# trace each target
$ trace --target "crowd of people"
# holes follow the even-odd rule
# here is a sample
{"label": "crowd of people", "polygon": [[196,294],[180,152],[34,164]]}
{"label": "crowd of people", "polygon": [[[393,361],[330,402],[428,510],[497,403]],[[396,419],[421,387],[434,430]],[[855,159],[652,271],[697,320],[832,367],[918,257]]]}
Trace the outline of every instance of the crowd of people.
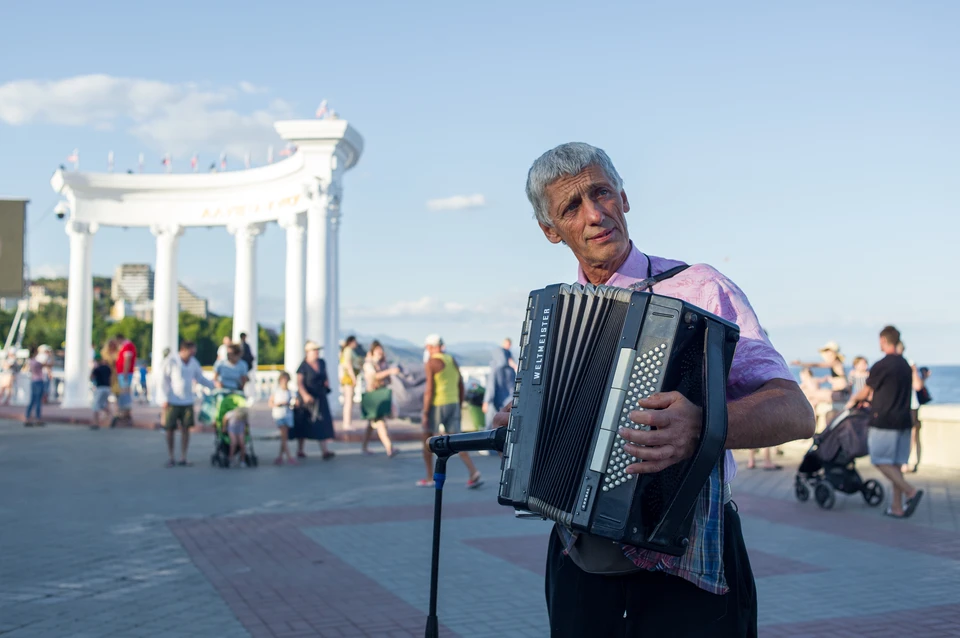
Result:
{"label": "crowd of people", "polygon": [[[865,356],[855,356],[848,371],[845,366],[846,358],[837,342],[831,340],[819,349],[820,361],[813,362],[793,361],[793,365],[800,366],[800,387],[816,412],[825,415],[825,422],[829,423],[838,413],[848,408],[868,409],[871,403],[866,399],[851,401],[853,397],[862,396],[874,370]],[[926,383],[931,374],[928,367],[920,367],[911,359],[903,357],[907,347],[898,336],[893,346],[894,354],[903,358],[910,370],[910,390],[905,393],[909,396],[909,424],[911,447],[915,452],[915,461],[911,468],[906,459],[902,464],[902,473],[917,473],[922,455],[919,433],[922,424],[919,418],[919,407],[933,400]],[[826,369],[830,371],[825,375],[814,375],[814,369]]]}
{"label": "crowd of people", "polygon": [[[249,363],[254,358],[245,347],[245,335],[241,335],[241,343],[233,343],[226,337],[219,351],[212,380],[206,377],[195,357],[195,343],[182,341],[178,351],[163,359],[156,390],[163,415],[162,422],[167,434],[168,467],[188,466],[189,429],[196,423],[197,385],[215,392],[241,395],[253,372]],[[307,456],[305,449],[306,441],[318,441],[323,461],[336,457],[328,444],[334,437],[333,417],[330,407],[330,382],[320,346],[311,340],[304,347],[304,358],[294,376],[282,370],[268,394],[267,404],[280,436],[276,465],[296,465]],[[360,417],[365,423],[361,446],[362,455],[375,454],[369,448],[375,432],[390,459],[398,453],[387,426],[387,420],[397,414],[397,408],[390,385],[390,379],[401,372],[400,367],[388,363],[384,346],[379,341],[372,341],[366,351],[354,336],[349,336],[341,344],[337,373],[342,390],[342,426],[344,430],[353,430],[355,398],[359,397]],[[424,342],[424,380],[422,418],[423,453],[427,477],[415,484],[422,487],[432,487],[432,458],[426,442],[440,431],[455,433],[461,431],[461,407],[465,398],[463,378],[455,358],[445,351],[445,345],[440,335],[429,335]],[[511,342],[505,339],[494,358],[483,407],[489,418],[505,404],[513,389],[516,367],[510,350]],[[232,466],[245,467],[245,439],[249,434],[250,412],[240,400],[224,413],[217,415],[230,439],[229,459]],[[469,470],[468,487],[472,488],[482,484],[482,478],[468,454],[460,456]],[[179,458],[175,454],[176,430],[181,430]]]}

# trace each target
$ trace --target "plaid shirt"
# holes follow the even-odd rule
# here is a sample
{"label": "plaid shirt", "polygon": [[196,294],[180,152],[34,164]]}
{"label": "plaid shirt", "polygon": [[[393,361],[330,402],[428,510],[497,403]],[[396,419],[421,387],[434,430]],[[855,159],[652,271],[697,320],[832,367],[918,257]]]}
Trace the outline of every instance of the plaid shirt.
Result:
{"label": "plaid shirt", "polygon": [[[727,399],[732,401],[752,393],[769,380],[780,379],[795,381],[784,359],[770,343],[744,293],[730,280],[708,265],[699,264],[655,285],[655,293],[684,300],[738,325],[740,338],[727,381]],[[728,591],[723,562],[723,519],[724,481],[729,482],[736,476],[736,465],[731,452],[726,450],[722,475],[720,467],[715,468],[699,496],[690,535],[690,543],[684,555],[677,557],[625,545],[622,550],[629,560],[642,569],[661,571],[682,578],[711,593],[724,594]],[[631,254],[605,285],[645,290],[648,277],[682,264],[677,261],[656,257],[647,257],[631,244]],[[577,535],[557,524],[566,551],[571,550]],[[582,283],[588,283],[581,268],[578,280]]]}
{"label": "plaid shirt", "polygon": [[[724,573],[723,559],[723,487],[718,466],[713,471],[698,498],[687,551],[681,556],[677,557],[622,544],[624,555],[639,568],[654,571],[661,571],[688,580],[700,588],[715,594],[725,594],[728,590]],[[565,547],[564,553],[570,552],[579,535],[557,523],[556,527]]]}

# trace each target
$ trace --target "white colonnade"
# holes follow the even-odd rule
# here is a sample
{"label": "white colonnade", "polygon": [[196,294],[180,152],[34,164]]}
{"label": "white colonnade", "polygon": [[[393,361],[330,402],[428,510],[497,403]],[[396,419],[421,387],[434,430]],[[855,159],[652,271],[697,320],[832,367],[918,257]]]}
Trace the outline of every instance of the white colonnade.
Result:
{"label": "white colonnade", "polygon": [[[178,240],[189,227],[223,226],[236,237],[233,339],[246,331],[252,351],[257,354],[258,319],[256,273],[256,242],[268,223],[277,222],[286,232],[284,328],[285,332],[284,368],[293,375],[303,358],[303,344],[308,338],[321,344],[332,388],[336,392],[339,330],[338,253],[342,172],[356,164],[363,149],[362,137],[343,120],[278,121],[275,126],[280,136],[298,148],[287,160],[259,168],[212,174],[141,174],[56,172],[50,184],[67,199],[70,211],[67,227],[71,249],[65,356],[64,406],[88,405],[93,305],[92,276],[92,236],[100,225],[149,228],[156,238],[152,350],[150,354],[153,371],[158,371],[164,348],[178,348]],[[336,412],[339,404],[331,399],[331,406]]]}

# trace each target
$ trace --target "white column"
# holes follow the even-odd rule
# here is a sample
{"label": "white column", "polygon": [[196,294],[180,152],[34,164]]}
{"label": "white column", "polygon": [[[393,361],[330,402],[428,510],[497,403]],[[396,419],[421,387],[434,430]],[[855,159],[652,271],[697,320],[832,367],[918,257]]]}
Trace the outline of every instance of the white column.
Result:
{"label": "white column", "polygon": [[156,255],[154,271],[154,292],[153,325],[151,356],[151,365],[154,391],[149,393],[152,400],[156,403],[160,367],[163,360],[163,350],[167,348],[172,352],[178,348],[178,329],[176,317],[177,295],[176,267],[179,238],[182,234],[182,228],[176,225],[156,225],[151,227],[151,231],[156,237]]}
{"label": "white column", "polygon": [[307,225],[305,212],[282,216],[278,221],[281,226],[286,229],[286,270],[284,344],[284,369],[293,376],[304,356],[306,310],[305,306],[306,296],[306,249],[305,244]]}
{"label": "white column", "polygon": [[[328,207],[328,217],[327,282],[326,325],[327,331],[326,340],[330,345],[330,352],[331,356],[326,359],[330,378],[331,396],[339,396],[340,392],[339,383],[339,376],[336,372],[339,359],[339,341],[340,337],[339,320],[339,277],[338,258],[339,230],[340,218],[338,197],[331,197]],[[335,413],[340,406],[339,402],[333,402],[332,408]]]}
{"label": "white column", "polygon": [[69,261],[67,317],[65,340],[64,391],[62,402],[62,407],[80,407],[89,405],[88,395],[90,368],[90,349],[92,341],[92,325],[93,299],[91,262],[92,246],[92,236],[97,226],[88,223],[71,220],[65,225],[70,244],[70,256]]}
{"label": "white column", "polygon": [[[307,213],[306,266],[306,304],[307,315],[306,338],[317,342],[324,348],[323,352],[331,377],[336,375],[336,367],[330,369],[330,349],[326,343],[327,253],[327,195],[321,192],[315,194]],[[334,367],[338,353],[333,356]]]}
{"label": "white column", "polygon": [[[178,290],[179,284],[178,253],[175,249],[169,265],[170,289],[171,298],[170,303],[169,335],[168,341],[171,345],[170,347],[175,350],[179,347],[179,297]],[[179,243],[179,237],[183,235],[183,229],[179,228],[177,243]]]}
{"label": "white column", "polygon": [[258,331],[256,313],[256,237],[261,234],[264,228],[264,224],[239,224],[227,228],[235,236],[236,244],[235,279],[233,333],[233,341],[239,344],[241,331],[247,333],[249,346],[253,355],[257,357]]}

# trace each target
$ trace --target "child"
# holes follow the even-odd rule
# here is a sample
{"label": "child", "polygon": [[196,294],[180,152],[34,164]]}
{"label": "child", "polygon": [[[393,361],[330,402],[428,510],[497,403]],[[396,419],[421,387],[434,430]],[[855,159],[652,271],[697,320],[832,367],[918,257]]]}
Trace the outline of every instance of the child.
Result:
{"label": "child", "polygon": [[860,391],[864,387],[869,376],[868,362],[863,356],[857,356],[853,361],[853,369],[850,373],[849,378],[852,393],[855,394]]}
{"label": "child", "polygon": [[93,424],[90,429],[100,429],[101,425],[101,415],[106,418],[108,422],[110,417],[109,398],[111,394],[112,368],[98,353],[95,356],[96,364],[91,373],[91,379],[95,384],[93,408]]}
{"label": "child", "polygon": [[245,434],[248,423],[249,413],[247,407],[237,407],[224,414],[223,420],[226,425],[230,440],[230,446],[229,459],[232,465],[235,452],[238,454],[237,459],[237,464],[241,467],[246,467],[245,440]]}
{"label": "child", "polygon": [[289,465],[297,465],[297,461],[291,456],[288,446],[289,431],[293,424],[293,415],[290,406],[293,396],[288,387],[290,376],[287,372],[281,372],[278,378],[278,387],[274,390],[269,399],[269,405],[272,409],[272,416],[280,432],[281,437],[280,450],[278,457],[274,461],[275,465],[282,465],[284,455]]}

